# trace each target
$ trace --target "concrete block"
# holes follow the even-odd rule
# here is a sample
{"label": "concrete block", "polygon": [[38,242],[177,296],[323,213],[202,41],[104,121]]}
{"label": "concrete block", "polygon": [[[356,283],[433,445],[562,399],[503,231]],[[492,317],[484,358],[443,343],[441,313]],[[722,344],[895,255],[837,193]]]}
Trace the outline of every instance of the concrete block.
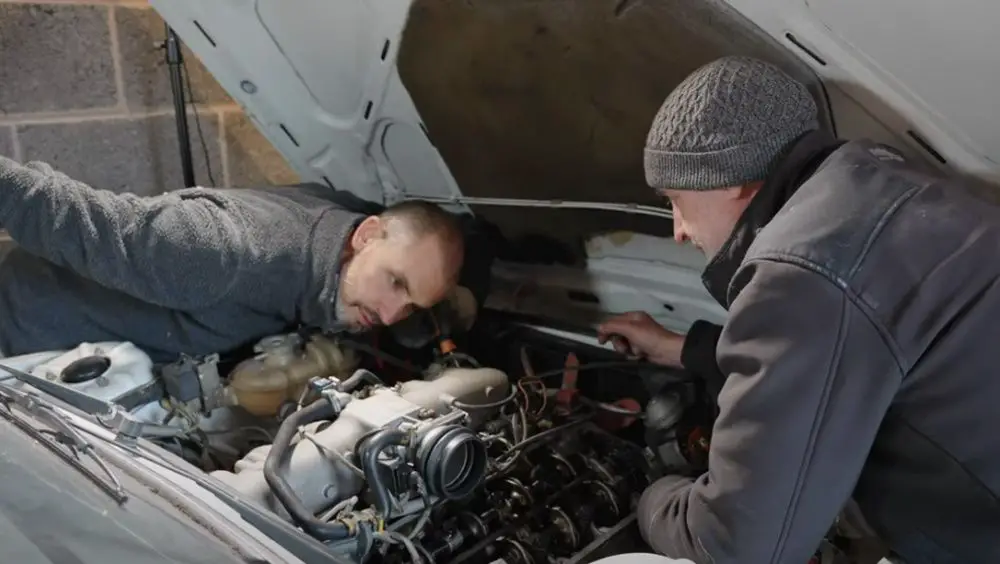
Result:
{"label": "concrete block", "polygon": [[9,158],[15,158],[13,140],[13,128],[9,126],[0,126],[0,155]]}
{"label": "concrete block", "polygon": [[117,103],[113,60],[111,50],[107,7],[52,4],[0,4],[0,114],[109,107]]}
{"label": "concrete block", "polygon": [[[82,122],[20,126],[18,132],[25,160],[41,160],[73,178],[87,183],[94,187],[119,192],[130,192],[142,195],[152,195],[184,187],[183,176],[175,123],[173,115],[162,115],[153,117],[94,120]],[[215,183],[221,183],[222,175],[217,114],[213,113],[200,117]],[[193,115],[188,120],[196,184],[211,186],[203,150]]]}
{"label": "concrete block", "polygon": [[[165,50],[155,47],[165,39],[164,22],[153,9],[117,7],[115,13],[125,93],[128,107],[132,110],[157,107],[170,107],[173,103]],[[232,103],[231,99],[205,68],[199,58],[184,46],[182,54],[193,94],[194,101],[201,104]]]}
{"label": "concrete block", "polygon": [[230,179],[230,187],[250,187],[256,185],[272,185],[291,184],[299,182],[299,176],[288,164],[284,158],[260,132],[249,118],[241,112],[226,112],[223,119]]}

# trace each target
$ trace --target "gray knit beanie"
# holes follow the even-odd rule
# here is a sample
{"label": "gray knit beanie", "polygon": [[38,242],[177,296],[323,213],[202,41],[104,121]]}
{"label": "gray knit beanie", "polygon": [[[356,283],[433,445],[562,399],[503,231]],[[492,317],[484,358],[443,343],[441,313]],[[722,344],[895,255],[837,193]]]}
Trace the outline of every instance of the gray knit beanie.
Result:
{"label": "gray knit beanie", "polygon": [[806,87],[771,64],[747,57],[725,57],[703,66],[690,75],[668,96],[655,117],[647,137],[644,159],[646,181],[653,188],[697,190],[720,189],[762,180],[772,171],[785,147],[792,141],[807,131],[818,129],[818,108]]}

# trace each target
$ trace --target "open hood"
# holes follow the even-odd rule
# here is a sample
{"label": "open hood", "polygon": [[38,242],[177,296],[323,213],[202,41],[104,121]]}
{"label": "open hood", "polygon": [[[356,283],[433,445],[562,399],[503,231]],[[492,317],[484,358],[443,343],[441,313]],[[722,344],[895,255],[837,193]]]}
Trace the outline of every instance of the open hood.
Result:
{"label": "open hood", "polygon": [[396,64],[411,9],[411,0],[383,2],[298,0],[293,10],[281,0],[153,0],[149,3],[173,28],[302,178],[355,193],[365,199],[388,204],[401,199],[420,198],[458,206],[469,204],[613,210],[670,219],[670,212],[649,202],[571,201],[564,198],[512,200],[509,194],[491,194],[474,198],[464,195],[432,141]]}
{"label": "open hood", "polygon": [[423,131],[418,114],[399,79],[395,65],[397,49],[408,11],[408,1],[385,2],[301,0],[293,8],[281,0],[224,0],[205,2],[198,0],[167,0],[150,2],[227,91],[238,101],[253,122],[305,180],[322,182],[379,203],[396,199],[406,191],[419,195],[450,197],[458,195],[456,184]]}
{"label": "open hood", "polygon": [[[405,0],[383,2],[299,0],[292,7],[280,0],[151,0],[151,5],[164,17],[302,177],[355,192],[363,198],[384,202],[413,197],[493,205],[511,204],[609,209],[668,218],[641,186],[623,189],[613,184],[641,184],[641,170],[617,179],[607,178],[600,197],[581,197],[565,186],[548,188],[531,198],[518,183],[488,191],[466,169],[533,165],[535,175],[546,159],[559,160],[560,145],[577,143],[580,129],[607,146],[623,144],[598,130],[604,125],[583,107],[569,108],[588,123],[570,124],[546,117],[584,97],[635,138],[626,144],[638,154],[650,115],[672,86],[695,67],[719,55],[740,52],[771,59],[791,67],[828,102],[832,125],[842,136],[865,135],[887,138],[931,161],[992,180],[1000,173],[1000,121],[991,93],[1000,73],[991,23],[1000,17],[1000,4],[986,0],[963,0],[959,3],[841,0],[703,0],[699,3],[669,1],[652,8],[629,0],[582,3],[493,3]],[[531,160],[476,162],[475,146],[496,147],[497,132],[505,123],[531,130]],[[620,101],[595,84],[614,78],[613,91],[651,89],[648,95],[632,94],[630,101],[643,106],[638,131]],[[681,34],[686,53],[668,58],[654,50],[676,51],[676,36]],[[532,124],[515,108],[533,108]],[[602,37],[599,48],[588,51],[583,44]],[[580,55],[553,55],[555,45]],[[551,99],[553,89],[562,93],[562,100]],[[609,66],[632,66],[610,73]]]}
{"label": "open hood", "polygon": [[[482,214],[509,235],[540,232],[580,243],[589,278],[554,267],[501,266],[496,274],[518,289],[525,280],[558,289],[577,311],[601,314],[629,309],[654,310],[665,325],[682,328],[696,318],[721,318],[724,314],[701,287],[697,274],[704,262],[670,240],[670,212],[660,207],[643,180],[641,151],[650,120],[667,93],[696,67],[724,54],[747,54],[775,62],[808,85],[825,111],[825,124],[843,137],[867,136],[886,141],[931,164],[993,180],[1000,168],[1000,112],[993,111],[991,83],[1000,80],[1000,60],[992,56],[999,42],[988,26],[1000,16],[1000,4],[986,0],[963,0],[959,3],[843,0],[777,0],[480,2],[475,0],[296,0],[153,0],[149,1],[304,179],[318,182],[382,203],[417,197]],[[542,292],[539,302],[558,302]]]}
{"label": "open hood", "polygon": [[[993,55],[997,44],[989,24],[1000,17],[1000,4],[986,0],[963,0],[959,5],[880,0],[876,2],[811,0],[705,0],[701,2],[667,2],[655,9],[630,1],[595,3],[596,9],[559,5],[552,11],[530,6],[400,0],[384,2],[299,0],[293,8],[280,0],[151,0],[151,5],[164,17],[302,177],[349,190],[366,199],[384,202],[413,197],[474,204],[538,206],[613,209],[658,217],[670,217],[646,195],[606,186],[599,198],[576,197],[567,187],[551,187],[532,199],[517,185],[485,192],[473,178],[466,187],[451,172],[468,168],[476,153],[455,148],[453,127],[460,118],[444,119],[434,100],[448,100],[448,113],[465,117],[462,145],[493,145],[497,124],[483,123],[489,114],[480,110],[475,124],[451,91],[459,91],[467,106],[482,105],[469,85],[477,79],[479,98],[493,104],[493,120],[525,120],[510,106],[535,107],[535,114],[560,112],[546,90],[545,62],[525,63],[547,58],[553,42],[548,36],[559,34],[566,50],[581,49],[572,35],[606,34],[610,48],[632,47],[649,61],[644,73],[617,72],[617,90],[657,87],[647,98],[659,101],[679,79],[699,64],[732,50],[809,66],[799,76],[823,86],[838,133],[887,137],[931,161],[991,179],[1000,173],[1000,125],[990,87],[1000,76],[1000,64]],[[694,53],[668,67],[649,49],[647,34],[671,24],[701,39],[687,48]],[[533,153],[536,164],[560,150],[551,142],[575,143],[574,131],[544,138]],[[582,65],[576,57],[563,60],[585,83],[608,79],[607,69]],[[591,87],[592,105],[621,113],[616,100],[602,100],[603,89]],[[496,54],[488,59],[473,32],[490,40]],[[477,67],[488,67],[489,78],[465,78]],[[558,123],[540,118],[536,138]],[[651,16],[664,22],[645,25],[622,23]],[[641,76],[657,71],[671,76],[658,82]],[[622,64],[635,64],[631,55],[615,54]],[[502,104],[490,90],[503,86]],[[640,171],[619,183],[638,183]],[[719,34],[733,34],[722,49]],[[697,20],[711,11],[709,27]],[[421,118],[422,111],[432,117],[430,128]],[[509,61],[508,69],[497,67],[497,60]],[[655,40],[672,48],[669,37]],[[574,96],[566,95],[563,103],[575,104]],[[620,125],[637,133],[629,122]]]}
{"label": "open hood", "polygon": [[945,170],[965,174],[994,185],[1000,181],[1000,114],[994,93],[1000,79],[1000,60],[995,56],[1000,43],[992,24],[1000,18],[1000,4],[992,0],[960,0],[952,2],[900,0],[725,0],[808,63],[824,81],[840,134],[873,136],[890,142]]}

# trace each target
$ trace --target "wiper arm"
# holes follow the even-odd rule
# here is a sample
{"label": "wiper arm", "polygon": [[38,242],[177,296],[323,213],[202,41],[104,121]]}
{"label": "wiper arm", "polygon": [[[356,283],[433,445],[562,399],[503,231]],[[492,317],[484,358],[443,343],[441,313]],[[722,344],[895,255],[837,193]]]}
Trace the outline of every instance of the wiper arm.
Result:
{"label": "wiper arm", "polygon": [[[119,406],[90,396],[73,389],[62,386],[15,368],[0,363],[0,369],[4,370],[16,379],[81,410],[96,417],[99,422],[106,427],[115,431],[120,438],[136,439],[140,436],[144,424],[135,420]],[[7,389],[17,391],[13,388],[0,384]]]}
{"label": "wiper arm", "polygon": [[[62,415],[36,395],[28,392],[15,389],[6,384],[0,384],[0,401],[6,409],[0,409],[0,416],[24,431],[41,443],[45,445],[55,454],[88,477],[92,482],[108,494],[119,504],[125,503],[129,498],[117,476],[95,452],[92,444],[85,439]],[[56,431],[37,428],[15,414],[11,408],[12,403],[53,427]],[[108,479],[103,479],[80,461],[79,453],[87,455],[106,475]],[[73,456],[58,445],[66,445]]]}

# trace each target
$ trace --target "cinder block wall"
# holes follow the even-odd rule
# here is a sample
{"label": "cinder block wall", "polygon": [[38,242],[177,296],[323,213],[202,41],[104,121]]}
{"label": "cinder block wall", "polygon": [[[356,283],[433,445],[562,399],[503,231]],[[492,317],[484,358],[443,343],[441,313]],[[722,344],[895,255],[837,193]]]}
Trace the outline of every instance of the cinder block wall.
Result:
{"label": "cinder block wall", "polygon": [[[100,188],[149,195],[184,187],[165,51],[157,45],[164,40],[164,22],[143,0],[51,0],[43,2],[0,0],[0,153],[22,161],[43,160],[72,177]],[[197,184],[234,187],[297,182],[297,176],[193,55],[185,49],[184,56],[194,103],[188,105],[188,122]]]}

